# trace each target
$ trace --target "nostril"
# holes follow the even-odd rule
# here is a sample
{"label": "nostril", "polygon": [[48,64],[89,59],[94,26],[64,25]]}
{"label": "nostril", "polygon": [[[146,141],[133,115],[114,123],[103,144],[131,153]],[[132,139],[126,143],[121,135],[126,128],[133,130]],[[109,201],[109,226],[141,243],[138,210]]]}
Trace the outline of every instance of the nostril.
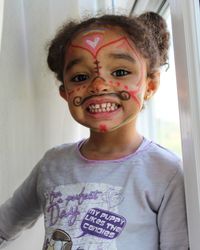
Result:
{"label": "nostril", "polygon": [[94,94],[96,92],[93,90],[89,90],[89,93]]}
{"label": "nostril", "polygon": [[102,92],[106,92],[109,90],[105,88],[104,89],[100,88],[96,87],[98,88],[93,88],[88,91],[93,94],[96,93]]}
{"label": "nostril", "polygon": [[107,89],[102,89],[103,92],[107,92],[109,90]]}

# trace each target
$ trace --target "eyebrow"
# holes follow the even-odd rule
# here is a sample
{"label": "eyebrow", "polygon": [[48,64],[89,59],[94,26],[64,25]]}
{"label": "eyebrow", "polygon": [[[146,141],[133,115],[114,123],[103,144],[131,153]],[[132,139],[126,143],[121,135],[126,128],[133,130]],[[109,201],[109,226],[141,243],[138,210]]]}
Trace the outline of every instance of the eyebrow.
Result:
{"label": "eyebrow", "polygon": [[110,52],[109,57],[111,57],[115,59],[123,59],[129,61],[133,63],[137,62],[136,61],[133,57],[128,54],[124,53],[111,53]]}
{"label": "eyebrow", "polygon": [[65,68],[65,72],[69,71],[73,66],[79,64],[82,60],[83,62],[83,58],[81,57],[77,58],[76,58],[70,61],[69,62],[66,66]]}

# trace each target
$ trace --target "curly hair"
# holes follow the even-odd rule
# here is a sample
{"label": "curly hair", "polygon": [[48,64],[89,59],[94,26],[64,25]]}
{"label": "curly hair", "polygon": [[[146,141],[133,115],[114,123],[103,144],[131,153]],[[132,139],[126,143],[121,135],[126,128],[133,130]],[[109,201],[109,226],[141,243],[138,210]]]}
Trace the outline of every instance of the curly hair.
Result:
{"label": "curly hair", "polygon": [[137,17],[131,17],[123,15],[103,15],[99,17],[95,17],[84,20],[78,22],[70,21],[63,25],[56,35],[54,39],[49,43],[48,48],[48,53],[47,62],[50,69],[54,72],[56,76],[59,81],[63,82],[63,77],[64,59],[66,50],[71,42],[78,34],[87,29],[91,27],[120,27],[128,36],[133,42],[138,50],[145,59],[147,59],[148,69],[148,75],[150,76],[161,66],[167,63],[168,58],[169,38],[169,34],[165,20],[159,15],[153,12],[147,12]]}

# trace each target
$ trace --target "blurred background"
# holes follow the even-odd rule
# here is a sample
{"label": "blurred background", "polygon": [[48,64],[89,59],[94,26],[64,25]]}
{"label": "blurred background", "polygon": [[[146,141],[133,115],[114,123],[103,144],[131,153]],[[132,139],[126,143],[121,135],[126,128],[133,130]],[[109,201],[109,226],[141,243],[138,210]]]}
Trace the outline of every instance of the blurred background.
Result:
{"label": "blurred background", "polygon": [[[130,15],[136,15],[148,10],[154,11],[162,15],[167,21],[171,33],[171,26],[170,11],[167,1],[151,0],[76,0],[71,1],[65,0],[4,0],[0,0],[0,126],[0,203],[4,202],[23,181],[34,166],[48,149],[56,145],[79,140],[88,135],[88,130],[77,124],[70,116],[66,104],[60,97],[58,91],[59,83],[48,69],[46,62],[46,45],[54,36],[56,31],[66,20],[82,18],[87,15],[94,15],[98,12],[107,13],[120,13]],[[168,67],[162,69],[160,89],[152,100],[146,104],[146,108],[142,113],[138,123],[138,127],[142,134],[173,151],[181,157],[181,146],[175,72],[172,40]],[[10,250],[15,249],[26,250],[32,250],[41,249],[44,236],[43,218],[40,218],[34,227],[24,232],[15,242],[5,249]]]}

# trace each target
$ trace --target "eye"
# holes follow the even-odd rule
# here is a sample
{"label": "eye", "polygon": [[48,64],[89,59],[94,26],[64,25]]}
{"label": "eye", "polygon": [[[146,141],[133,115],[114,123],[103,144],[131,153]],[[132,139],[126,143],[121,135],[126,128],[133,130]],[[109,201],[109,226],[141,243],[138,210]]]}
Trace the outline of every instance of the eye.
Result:
{"label": "eye", "polygon": [[117,70],[111,73],[113,74],[110,75],[113,75],[115,77],[122,77],[127,75],[131,73],[132,72],[123,69],[119,69]]}
{"label": "eye", "polygon": [[72,78],[71,79],[72,82],[80,82],[85,81],[90,77],[88,75],[84,74],[79,74],[77,75]]}

